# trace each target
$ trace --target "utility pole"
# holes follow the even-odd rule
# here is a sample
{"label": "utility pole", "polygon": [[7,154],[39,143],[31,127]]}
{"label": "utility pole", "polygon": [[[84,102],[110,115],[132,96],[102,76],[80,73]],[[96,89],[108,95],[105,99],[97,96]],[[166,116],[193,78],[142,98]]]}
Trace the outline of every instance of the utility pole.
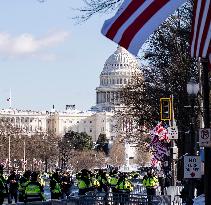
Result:
{"label": "utility pole", "polygon": [[8,147],[8,173],[10,169],[11,153],[11,137],[9,133],[8,138],[8,142],[9,140]]}

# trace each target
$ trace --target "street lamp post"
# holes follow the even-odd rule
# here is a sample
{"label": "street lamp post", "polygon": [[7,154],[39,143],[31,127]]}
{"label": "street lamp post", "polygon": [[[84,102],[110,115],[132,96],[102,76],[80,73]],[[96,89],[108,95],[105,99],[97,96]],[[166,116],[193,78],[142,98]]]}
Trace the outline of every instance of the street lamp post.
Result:
{"label": "street lamp post", "polygon": [[23,164],[24,162],[23,166],[24,164],[23,169],[25,173],[26,167],[26,163],[25,165],[26,161],[26,149],[25,136],[24,138],[24,142],[23,143],[24,147],[22,148],[24,148],[23,152],[24,150],[23,156],[24,154],[23,158],[24,156],[23,160]]}
{"label": "street lamp post", "polygon": [[187,152],[191,155],[195,155],[196,154],[195,143],[196,145],[195,138],[195,128],[194,130],[195,118],[194,112],[195,96],[196,98],[199,91],[199,84],[197,83],[196,82],[193,76],[187,84],[187,92],[190,97],[191,109],[191,114],[190,131],[189,140]]}
{"label": "street lamp post", "polygon": [[[191,117],[190,124],[190,130],[189,135],[186,146],[186,150],[189,155],[192,156],[196,155],[196,146],[195,129],[195,125],[194,127],[195,121],[194,106],[195,102],[195,98],[196,98],[199,91],[199,85],[193,77],[192,77],[188,83],[187,84],[187,92],[190,97],[191,109],[191,114],[190,112]],[[193,179],[189,179],[187,186],[188,186],[188,195],[187,204],[193,204],[192,200],[194,197],[194,183]]]}

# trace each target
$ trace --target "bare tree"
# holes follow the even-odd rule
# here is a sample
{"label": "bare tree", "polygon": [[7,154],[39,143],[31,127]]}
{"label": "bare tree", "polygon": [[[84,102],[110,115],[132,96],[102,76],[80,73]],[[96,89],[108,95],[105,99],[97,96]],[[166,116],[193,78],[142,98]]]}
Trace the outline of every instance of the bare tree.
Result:
{"label": "bare tree", "polygon": [[122,1],[123,0],[83,0],[85,6],[76,10],[78,10],[80,14],[74,18],[77,22],[81,22],[86,21],[94,15],[97,14],[102,13],[106,13],[110,11],[116,10],[119,6]]}
{"label": "bare tree", "polygon": [[[2,117],[0,120],[0,147],[1,161],[6,167],[10,168],[14,166],[17,168],[15,169],[23,170],[23,164],[25,164],[27,169],[41,169],[40,163],[46,166],[51,165],[51,166],[55,165],[58,161],[58,137],[50,133],[28,133],[27,129],[15,126],[12,122],[10,118]],[[26,160],[24,163],[24,159]]]}
{"label": "bare tree", "polygon": [[97,167],[97,168],[101,168],[104,166],[105,162],[105,155],[102,153],[98,153],[92,150],[87,150],[85,151],[74,151],[74,153],[72,153],[72,157],[69,160],[69,164],[71,165],[72,169],[76,171],[76,172],[81,170],[84,169],[89,169],[89,170],[93,169]]}
{"label": "bare tree", "polygon": [[118,138],[115,139],[113,143],[112,147],[110,151],[108,162],[110,164],[117,167],[118,166],[122,166],[125,162],[125,149],[124,142],[123,138],[118,137]]}

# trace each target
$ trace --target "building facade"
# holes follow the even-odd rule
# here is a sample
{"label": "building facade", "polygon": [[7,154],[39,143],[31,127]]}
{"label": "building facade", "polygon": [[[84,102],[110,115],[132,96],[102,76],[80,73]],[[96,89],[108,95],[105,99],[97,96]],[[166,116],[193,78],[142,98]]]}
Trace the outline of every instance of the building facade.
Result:
{"label": "building facade", "polygon": [[96,105],[92,107],[90,111],[83,112],[75,109],[75,106],[67,106],[65,112],[61,112],[54,110],[41,112],[28,110],[22,110],[10,109],[0,110],[0,118],[5,118],[15,126],[19,128],[23,128],[31,134],[39,132],[47,133],[53,133],[59,136],[63,136],[67,132],[71,130],[77,132],[85,132],[92,137],[93,141],[97,141],[98,137],[101,133],[106,135],[108,139],[112,140],[117,134],[117,122],[114,117],[114,111],[120,109],[122,106],[120,92],[121,88],[129,83],[133,75],[141,73],[138,60],[123,48],[119,46],[116,51],[106,60],[103,70],[100,75],[100,81],[99,85],[96,89]]}

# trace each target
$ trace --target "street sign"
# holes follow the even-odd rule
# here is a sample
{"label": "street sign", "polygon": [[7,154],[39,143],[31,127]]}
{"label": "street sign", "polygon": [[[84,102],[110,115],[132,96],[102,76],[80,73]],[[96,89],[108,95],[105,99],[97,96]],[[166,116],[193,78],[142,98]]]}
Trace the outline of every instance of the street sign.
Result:
{"label": "street sign", "polygon": [[178,130],[177,126],[172,126],[174,127],[169,127],[167,128],[168,134],[168,138],[171,140],[178,139]]}
{"label": "street sign", "polygon": [[184,178],[201,178],[201,161],[199,156],[184,156]]}
{"label": "street sign", "polygon": [[202,128],[204,129],[199,129],[199,146],[204,147],[210,147],[211,145],[211,129],[207,128]]}

